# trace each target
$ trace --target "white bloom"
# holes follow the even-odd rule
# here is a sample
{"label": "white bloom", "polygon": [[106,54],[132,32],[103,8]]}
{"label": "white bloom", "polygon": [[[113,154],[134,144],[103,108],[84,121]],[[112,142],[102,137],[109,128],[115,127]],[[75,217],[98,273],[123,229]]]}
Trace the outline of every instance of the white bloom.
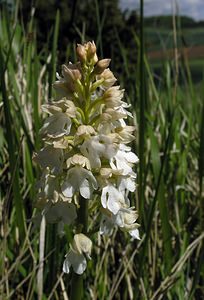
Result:
{"label": "white bloom", "polygon": [[43,211],[43,213],[45,216],[47,222],[49,223],[53,223],[62,222],[65,224],[70,225],[76,218],[77,217],[75,205],[73,203],[65,202],[60,201],[62,202],[58,202],[55,204],[48,204]]}
{"label": "white bloom", "polygon": [[133,163],[137,163],[139,160],[137,156],[132,152],[131,153],[131,148],[123,144],[120,144],[120,147],[113,159],[112,157],[110,164],[113,169],[118,168],[116,169],[123,170],[123,175],[127,175],[133,172],[132,169],[132,165]]}
{"label": "white bloom", "polygon": [[40,131],[40,132],[42,135],[46,135],[49,137],[54,138],[61,137],[70,133],[71,125],[72,124],[71,120],[66,114],[61,112],[58,112],[53,115],[49,117],[45,120],[44,124]]}
{"label": "white bloom", "polygon": [[73,101],[68,100],[65,98],[62,99],[62,100],[50,102],[50,103],[42,105],[42,111],[46,112],[47,113],[52,115],[58,113],[56,112],[61,112],[66,113],[67,116],[73,118],[77,117],[76,116],[76,108],[74,103],[73,102]]}
{"label": "white bloom", "polygon": [[113,186],[114,185],[109,184],[102,189],[101,202],[103,207],[106,208],[114,214],[117,214],[121,207],[125,205],[126,203],[124,196],[118,189]]}
{"label": "white bloom", "polygon": [[80,143],[84,140],[91,137],[92,135],[96,135],[96,131],[95,130],[92,126],[88,125],[80,125],[77,129],[74,140],[75,145],[76,144]]}
{"label": "white bloom", "polygon": [[69,198],[73,196],[75,192],[79,191],[82,197],[86,199],[90,199],[94,190],[97,189],[98,185],[96,180],[91,171],[89,171],[80,166],[77,165],[68,170],[67,175],[67,176],[61,187],[63,195]]}
{"label": "white bloom", "polygon": [[122,99],[124,94],[124,90],[120,90],[120,86],[114,86],[112,87],[111,87],[104,92],[103,99],[106,106],[106,107],[113,108],[121,106],[123,102],[120,100]]}
{"label": "white bloom", "polygon": [[91,138],[85,141],[84,142],[80,148],[82,154],[86,156],[89,160],[92,168],[100,168],[101,166],[101,162],[100,158],[103,157],[109,159],[113,157],[117,152],[118,146],[114,143],[114,139],[111,136],[99,135]]}
{"label": "white bloom", "polygon": [[108,122],[108,123],[116,121],[127,117],[127,113],[125,112],[120,111],[117,107],[117,109],[110,108],[106,108],[102,114],[101,115],[99,121],[102,122]]}
{"label": "white bloom", "polygon": [[131,176],[118,176],[117,185],[118,183],[118,188],[120,192],[125,193],[125,190],[132,192],[134,192],[136,188],[136,173],[133,172],[129,175]]}
{"label": "white bloom", "polygon": [[102,217],[100,224],[99,234],[100,233],[102,235],[111,235],[115,226],[115,223],[114,223],[112,215],[110,216],[108,216],[104,214]]}
{"label": "white bloom", "polygon": [[107,89],[111,87],[116,81],[117,80],[114,76],[112,72],[111,72],[109,68],[108,68],[104,70],[101,74],[97,76],[97,80],[104,79],[103,83],[101,84],[101,88],[106,90]]}
{"label": "white bloom", "polygon": [[132,237],[136,239],[140,239],[139,235],[139,231],[138,229],[139,225],[136,222],[136,221],[138,217],[137,212],[135,211],[131,208],[126,208],[124,207],[119,210],[117,214],[112,214],[105,212],[105,213],[102,218],[100,226],[100,234],[110,235],[112,232],[113,228],[118,226],[121,230],[128,232]]}
{"label": "white bloom", "polygon": [[40,150],[37,154],[34,154],[33,160],[40,164],[41,167],[44,168],[49,167],[50,171],[54,174],[59,174],[57,173],[61,172],[63,163],[63,153],[62,149],[56,149],[49,145]]}
{"label": "white bloom", "polygon": [[38,200],[36,204],[37,207],[40,207],[45,205],[48,201],[55,202],[56,196],[56,195],[55,191],[57,190],[58,182],[55,176],[50,174],[50,169],[47,167],[43,172],[41,177],[39,181],[37,182],[36,187],[39,190],[38,195]]}
{"label": "white bloom", "polygon": [[[135,139],[135,137],[136,136],[132,135],[132,133],[135,129],[135,127],[133,126],[129,126],[123,125],[124,126],[117,127],[115,130],[120,136],[122,140],[122,143],[125,144],[129,143]],[[122,125],[122,121],[121,124]]]}
{"label": "white bloom", "polygon": [[65,224],[69,225],[72,224],[77,217],[75,204],[67,202],[62,202],[64,201],[54,203],[54,204],[50,201],[51,202],[47,202],[42,211],[42,212],[37,214],[33,219],[34,227],[36,227],[40,226],[43,216],[44,216],[47,223],[58,223],[58,234],[62,236],[64,233],[64,226]]}
{"label": "white bloom", "polygon": [[76,234],[72,243],[71,248],[67,255],[63,265],[63,272],[68,273],[69,273],[71,265],[73,268],[74,272],[80,275],[85,271],[87,264],[84,254],[90,259],[90,256],[92,247],[92,243],[90,239],[86,236],[84,234],[80,233],[81,234]]}

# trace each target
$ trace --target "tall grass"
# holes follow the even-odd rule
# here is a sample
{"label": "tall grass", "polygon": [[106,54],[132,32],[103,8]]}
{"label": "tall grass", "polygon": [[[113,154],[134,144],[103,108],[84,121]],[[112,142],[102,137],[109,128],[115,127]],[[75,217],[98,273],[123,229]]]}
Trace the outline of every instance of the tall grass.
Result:
{"label": "tall grass", "polygon": [[[156,82],[154,71],[146,58],[142,39],[143,31],[139,40],[134,31],[131,36],[135,41],[135,48],[139,46],[140,69],[135,65],[135,74],[131,74],[136,82],[125,86],[127,98],[132,105],[134,119],[129,121],[137,125],[135,147],[140,157],[140,165],[137,170],[139,187],[135,199],[140,212],[141,228],[141,242],[130,242],[129,237],[115,231],[112,239],[95,235],[96,246],[85,277],[86,282],[85,299],[156,299],[204,299],[203,285],[204,281],[204,242],[203,169],[204,133],[203,82],[194,86],[187,61],[167,61],[163,66],[162,75]],[[33,229],[30,220],[35,214],[33,207],[35,196],[35,182],[40,170],[32,163],[32,153],[40,148],[38,131],[42,123],[41,104],[48,101],[52,94],[51,84],[53,81],[57,63],[58,32],[60,24],[60,13],[56,13],[56,22],[53,26],[50,43],[52,47],[50,52],[46,49],[38,53],[35,26],[35,12],[33,9],[29,24],[24,25],[1,11],[0,26],[0,74],[1,78],[0,109],[1,126],[0,130],[1,198],[0,202],[1,220],[1,260],[0,299],[68,299],[70,288],[70,276],[61,274],[63,257],[70,239],[69,229],[65,228],[66,234],[63,238],[56,237],[56,229],[54,225],[39,229]],[[119,79],[121,83],[125,82],[131,63],[125,58],[126,49],[118,35],[118,46],[124,56],[125,68]],[[179,75],[185,76],[184,84],[180,85],[174,81],[171,72],[175,70],[175,63],[178,64]],[[103,38],[101,28],[100,16],[98,15],[99,36],[92,39],[98,40],[101,51]],[[43,277],[43,283],[39,284],[39,266]],[[68,45],[68,54],[75,47]],[[42,235],[45,229],[45,241]]]}

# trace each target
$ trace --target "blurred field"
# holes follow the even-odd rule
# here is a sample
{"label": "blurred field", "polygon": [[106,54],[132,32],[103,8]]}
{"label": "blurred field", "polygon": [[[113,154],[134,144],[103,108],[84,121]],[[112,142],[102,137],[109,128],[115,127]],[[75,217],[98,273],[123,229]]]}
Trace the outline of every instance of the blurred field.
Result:
{"label": "blurred field", "polygon": [[[203,21],[198,24],[190,19],[185,22],[185,17],[181,17],[176,21],[178,26],[176,29],[176,42],[177,52],[178,58],[182,64],[187,61],[191,71],[192,77],[193,82],[197,83],[203,79],[204,55],[204,36],[203,34],[204,30]],[[157,26],[157,22],[159,22],[159,17],[152,18],[146,19],[153,24],[150,28],[150,23],[145,29],[145,38],[147,55],[152,66],[157,74],[161,73],[161,68],[165,61],[173,60],[175,56],[175,44],[173,22],[170,16],[166,16],[166,24],[164,16],[161,26]]]}
{"label": "blurred field", "polygon": [[[137,64],[129,60],[126,46],[118,36],[117,45],[123,59],[120,68],[113,59],[112,71],[119,70],[119,82],[126,90],[126,100],[132,104],[133,119],[128,120],[130,124],[135,124],[137,130],[133,146],[140,159],[140,164],[137,169],[138,177],[138,189],[131,202],[139,209],[141,241],[130,241],[129,237],[118,231],[114,232],[113,237],[107,239],[94,233],[95,247],[85,275],[85,299],[115,300],[142,299],[153,300],[166,299],[177,300],[204,299],[204,215],[203,182],[204,152],[204,125],[203,76],[197,84],[192,80],[189,57],[182,61],[172,54],[170,60],[164,60],[158,77],[143,50],[141,39],[134,30],[131,41],[137,54]],[[45,47],[39,51],[36,36],[36,21],[34,11],[27,24],[23,24],[15,12],[10,15],[1,12],[0,21],[0,75],[1,79],[0,100],[0,175],[1,181],[0,204],[0,232],[1,236],[0,253],[0,300],[11,299],[68,299],[70,284],[70,276],[62,274],[62,264],[70,239],[70,229],[65,227],[66,235],[60,238],[56,235],[56,225],[50,225],[35,229],[30,221],[37,212],[33,208],[35,197],[35,183],[40,171],[32,161],[33,153],[40,148],[40,138],[38,134],[44,117],[39,106],[52,98],[52,83],[55,79],[56,69],[60,69],[58,62],[58,36],[61,19],[58,10],[51,31],[51,50]],[[67,61],[72,57],[75,45],[69,44],[66,49]],[[92,36],[99,48],[103,48],[103,35]],[[85,32],[81,37],[86,40]],[[91,221],[89,230],[93,230]],[[172,43],[173,36],[168,36]],[[197,61],[197,55],[193,58]]]}

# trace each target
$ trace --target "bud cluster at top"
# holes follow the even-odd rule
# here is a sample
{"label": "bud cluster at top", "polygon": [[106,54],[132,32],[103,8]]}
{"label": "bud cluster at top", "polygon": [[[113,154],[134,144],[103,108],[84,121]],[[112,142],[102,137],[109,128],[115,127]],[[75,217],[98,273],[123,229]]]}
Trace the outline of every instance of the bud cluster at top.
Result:
{"label": "bud cluster at top", "polygon": [[[127,232],[134,238],[139,239],[138,225],[136,221],[138,216],[134,207],[130,207],[128,196],[129,192],[134,192],[136,187],[136,174],[133,170],[133,165],[139,161],[128,145],[134,138],[133,133],[135,127],[126,125],[125,120],[133,115],[127,110],[129,105],[123,101],[124,91],[120,86],[115,85],[116,79],[109,68],[110,59],[98,59],[94,42],[89,42],[82,45],[78,45],[76,50],[79,61],[74,64],[70,63],[62,66],[62,73],[53,85],[56,91],[56,99],[42,106],[42,110],[49,115],[45,121],[40,131],[44,142],[44,147],[34,156],[34,160],[41,165],[42,173],[41,178],[37,184],[38,194],[36,206],[41,210],[47,222],[58,223],[59,231],[63,232],[64,224],[71,225],[77,228],[77,217],[79,206],[79,197],[85,201],[95,201],[95,210],[100,213],[100,233],[110,235],[115,227]],[[76,231],[64,263],[63,270],[68,273],[71,265],[77,274],[83,273],[86,267],[86,256],[90,257],[92,241],[78,229]]]}

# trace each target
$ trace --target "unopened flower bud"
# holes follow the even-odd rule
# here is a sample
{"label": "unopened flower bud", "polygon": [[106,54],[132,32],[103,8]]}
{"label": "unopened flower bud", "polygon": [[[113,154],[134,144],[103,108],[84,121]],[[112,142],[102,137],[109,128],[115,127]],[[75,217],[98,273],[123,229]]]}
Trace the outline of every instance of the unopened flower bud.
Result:
{"label": "unopened flower bud", "polygon": [[66,81],[67,80],[68,82],[71,81],[73,82],[79,79],[80,81],[81,77],[81,74],[79,70],[76,65],[68,64],[70,65],[63,65],[62,68],[62,73]]}
{"label": "unopened flower bud", "polygon": [[93,40],[93,42],[89,42],[86,44],[87,50],[87,57],[88,59],[92,59],[96,53],[96,46],[94,42]]}
{"label": "unopened flower bud", "polygon": [[80,44],[78,44],[77,47],[76,52],[78,57],[81,62],[84,62],[86,59],[86,53],[85,46],[84,46]]}
{"label": "unopened flower bud", "polygon": [[87,60],[94,64],[97,63],[98,59],[96,52],[96,46],[94,42],[89,42],[86,44],[87,50]]}
{"label": "unopened flower bud", "polygon": [[94,73],[98,75],[99,74],[100,74],[109,66],[111,59],[101,59],[103,60],[99,60],[94,69]]}

